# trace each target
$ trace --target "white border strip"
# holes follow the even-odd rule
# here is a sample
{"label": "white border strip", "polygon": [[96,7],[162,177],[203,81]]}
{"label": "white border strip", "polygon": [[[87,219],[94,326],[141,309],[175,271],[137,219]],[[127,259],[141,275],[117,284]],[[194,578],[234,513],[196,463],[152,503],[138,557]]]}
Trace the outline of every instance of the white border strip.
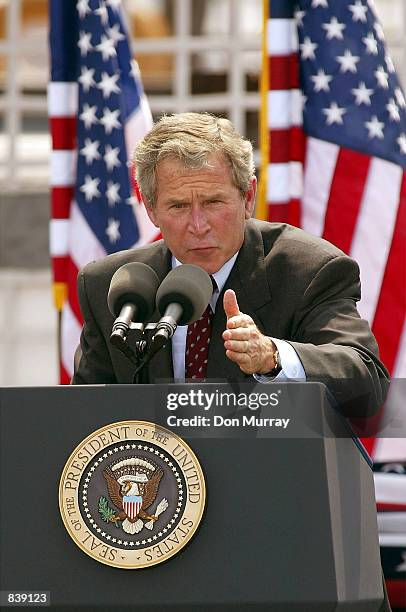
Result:
{"label": "white border strip", "polygon": [[[406,535],[400,534],[379,534],[379,543],[381,547],[397,547],[401,548],[406,547]],[[406,561],[401,567],[405,566],[404,570],[398,569],[398,571],[405,571],[406,565]]]}
{"label": "white border strip", "polygon": [[269,55],[286,55],[298,50],[298,42],[296,29],[296,25],[294,19],[286,19],[272,18],[272,15],[271,18],[267,20],[266,28],[267,50]]}
{"label": "white border strip", "polygon": [[362,298],[358,307],[361,316],[372,323],[375,313],[392,239],[399,204],[400,190],[403,172],[401,167],[382,159],[372,158],[367,180],[353,237],[350,254],[359,264],[361,273]]}
{"label": "white border strip", "polygon": [[400,533],[405,536],[406,532],[406,512],[378,512],[377,516],[379,533],[383,534],[385,533],[390,534]]}
{"label": "white border strip", "polygon": [[302,126],[302,97],[300,91],[296,89],[290,90],[272,90],[267,93],[267,121],[268,129],[288,129],[293,126]]}
{"label": "white border strip", "polygon": [[51,152],[50,161],[50,178],[51,186],[71,186],[75,184],[77,154],[76,150],[55,150]]}
{"label": "white border strip", "polygon": [[[304,230],[317,236],[322,236],[324,229],[325,217],[329,199],[331,186],[339,152],[339,146],[327,142],[312,138],[308,138],[307,142],[306,163],[304,175],[303,199],[302,214],[302,226]],[[323,169],[322,173],[319,168]]]}
{"label": "white border strip", "polygon": [[302,164],[299,162],[290,162],[288,163],[272,163],[268,165],[267,174],[267,202],[272,203],[282,203],[287,202],[292,198],[300,198],[302,194],[303,184],[303,175]]}
{"label": "white border strip", "polygon": [[73,313],[67,300],[62,311],[61,336],[62,341],[61,344],[61,360],[64,367],[69,376],[73,376],[74,355],[80,339],[81,327]]}
{"label": "white border strip", "polygon": [[52,257],[65,256],[68,254],[68,240],[70,219],[50,219],[50,233],[49,237],[50,241],[50,254]]}
{"label": "white border strip", "polygon": [[106,252],[89,226],[80,209],[75,201],[73,201],[71,207],[69,242],[69,252],[72,260],[78,269],[90,262],[105,256]]}
{"label": "white border strip", "polygon": [[78,84],[75,82],[50,82],[48,85],[48,113],[50,117],[57,117],[76,116],[78,111]]}
{"label": "white border strip", "polygon": [[402,474],[382,473],[374,473],[375,493],[377,503],[400,504],[406,504],[406,475]]}

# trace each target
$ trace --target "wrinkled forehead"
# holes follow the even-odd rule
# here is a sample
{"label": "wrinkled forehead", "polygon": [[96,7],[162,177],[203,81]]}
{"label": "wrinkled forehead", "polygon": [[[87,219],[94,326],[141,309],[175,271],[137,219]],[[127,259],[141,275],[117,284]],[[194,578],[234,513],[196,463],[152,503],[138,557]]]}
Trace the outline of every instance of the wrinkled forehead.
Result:
{"label": "wrinkled forehead", "polygon": [[171,168],[176,172],[191,173],[206,169],[214,171],[220,169],[229,173],[231,169],[231,165],[229,160],[225,153],[221,152],[209,153],[200,151],[200,152],[193,156],[191,155],[186,158],[180,155],[179,156],[173,153],[167,155],[157,161],[155,168],[156,175],[161,169]]}
{"label": "wrinkled forehead", "polygon": [[222,154],[213,154],[188,162],[172,156],[163,159],[158,162],[155,172],[156,180],[156,190],[177,184],[181,181],[191,181],[198,180],[215,182],[219,181],[230,186],[234,185],[229,160]]}
{"label": "wrinkled forehead", "polygon": [[238,191],[233,182],[228,164],[221,160],[209,160],[209,164],[197,169],[187,167],[178,160],[166,160],[161,163],[156,176],[155,193],[155,202],[166,201],[175,198],[183,200],[195,195],[203,197],[205,196],[209,197],[218,194],[229,194],[235,190],[237,195]]}

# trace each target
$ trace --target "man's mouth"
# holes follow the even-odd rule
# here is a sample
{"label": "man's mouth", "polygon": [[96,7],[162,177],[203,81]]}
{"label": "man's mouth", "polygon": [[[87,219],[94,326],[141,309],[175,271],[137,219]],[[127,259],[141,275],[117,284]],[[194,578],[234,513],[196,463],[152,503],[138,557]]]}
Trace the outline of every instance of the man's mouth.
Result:
{"label": "man's mouth", "polygon": [[196,247],[193,247],[188,250],[193,252],[200,251],[207,251],[212,250],[218,247],[212,246],[200,246]]}

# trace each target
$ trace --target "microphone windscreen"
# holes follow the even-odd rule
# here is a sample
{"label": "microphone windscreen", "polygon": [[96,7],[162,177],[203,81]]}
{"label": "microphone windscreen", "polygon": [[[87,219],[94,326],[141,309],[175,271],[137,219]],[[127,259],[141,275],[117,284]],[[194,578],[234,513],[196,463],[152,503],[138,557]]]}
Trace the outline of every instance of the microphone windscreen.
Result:
{"label": "microphone windscreen", "polygon": [[211,298],[213,291],[213,286],[210,276],[201,268],[192,264],[184,264],[173,269],[165,278],[161,284],[156,295],[156,302],[157,308],[161,316],[163,316],[168,305],[172,303],[179,303],[183,308],[182,318],[178,321],[178,325],[187,325],[199,319],[205,310]]}
{"label": "microphone windscreen", "polygon": [[120,267],[114,274],[111,281],[107,299],[109,310],[115,317],[119,316],[122,306],[126,303],[130,303],[135,305],[137,309],[136,313],[138,322],[143,322],[149,319],[155,310],[155,298],[157,290],[159,286],[159,280],[155,271],[149,266],[140,262],[131,262]]}

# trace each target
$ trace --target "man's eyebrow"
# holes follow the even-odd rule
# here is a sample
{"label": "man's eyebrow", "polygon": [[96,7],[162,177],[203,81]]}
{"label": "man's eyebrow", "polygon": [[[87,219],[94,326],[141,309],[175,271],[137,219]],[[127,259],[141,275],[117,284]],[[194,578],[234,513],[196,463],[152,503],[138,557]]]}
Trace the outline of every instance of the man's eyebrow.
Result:
{"label": "man's eyebrow", "polygon": [[223,199],[225,196],[224,192],[223,192],[220,191],[213,194],[211,194],[207,197],[205,198],[206,202],[208,200],[212,200]]}
{"label": "man's eyebrow", "polygon": [[170,198],[164,201],[166,205],[179,204],[188,204],[189,202],[189,200],[187,199],[177,198],[173,197],[175,198]]}
{"label": "man's eyebrow", "polygon": [[[191,201],[187,198],[183,199],[181,198],[171,197],[165,200],[165,205],[179,204],[187,204]],[[205,201],[208,201],[220,199],[223,199],[225,196],[224,192],[219,191],[213,194],[207,195],[208,196],[202,198],[204,202]]]}

